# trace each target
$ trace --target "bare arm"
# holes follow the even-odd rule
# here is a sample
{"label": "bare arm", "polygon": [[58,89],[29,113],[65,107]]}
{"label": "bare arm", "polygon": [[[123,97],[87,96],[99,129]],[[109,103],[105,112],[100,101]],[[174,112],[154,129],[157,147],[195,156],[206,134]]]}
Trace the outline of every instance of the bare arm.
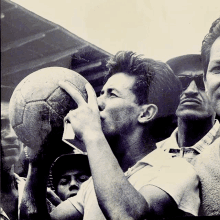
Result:
{"label": "bare arm", "polygon": [[31,162],[29,165],[28,175],[24,189],[21,205],[20,210],[20,219],[25,220],[38,220],[40,219],[49,220],[50,218],[49,214],[47,210],[46,199],[46,190],[47,178],[46,180],[47,174],[46,169],[38,166],[37,169]]}
{"label": "bare arm", "polygon": [[28,149],[28,153],[30,157],[30,161],[28,173],[21,204],[20,213],[20,219],[25,220],[47,220],[51,219],[47,209],[46,199],[47,193],[47,181],[51,164],[58,156],[70,150],[64,147],[61,141],[61,137],[52,133],[48,135],[47,139],[44,144],[37,149]]}
{"label": "bare arm", "polygon": [[152,217],[157,216],[165,217],[180,216],[184,216],[187,214],[180,210],[179,210],[177,205],[173,198],[171,196],[161,189],[155,186],[151,185],[147,185],[147,186],[142,187],[139,191],[144,197],[149,205],[150,212],[152,216]]}
{"label": "bare arm", "polygon": [[102,134],[95,135],[91,135],[92,140],[88,138],[84,143],[91,145],[87,149],[93,178],[95,190],[100,208],[107,219],[142,219],[147,213],[149,211],[147,202],[141,194],[137,192],[124,175],[124,174],[120,167],[107,142]]}
{"label": "bare arm", "polygon": [[79,220],[83,219],[83,217],[81,213],[67,200],[66,200],[56,207],[50,214],[52,220],[68,220],[70,219]]}

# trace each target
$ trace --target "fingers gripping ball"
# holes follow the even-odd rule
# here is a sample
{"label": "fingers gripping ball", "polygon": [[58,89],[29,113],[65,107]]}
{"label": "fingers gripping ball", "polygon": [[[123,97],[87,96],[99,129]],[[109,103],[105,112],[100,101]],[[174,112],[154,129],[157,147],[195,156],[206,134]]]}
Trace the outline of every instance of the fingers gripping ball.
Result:
{"label": "fingers gripping ball", "polygon": [[62,67],[49,67],[37,71],[29,75],[20,82],[13,92],[10,102],[9,115],[12,126],[20,140],[29,147],[33,148],[41,146],[47,136],[51,131],[56,130],[63,129],[63,119],[70,110],[77,108],[76,102],[70,97],[68,93],[59,87],[59,81],[67,81],[73,85],[80,93],[87,102],[87,94],[85,88],[85,84],[89,82],[76,72]]}

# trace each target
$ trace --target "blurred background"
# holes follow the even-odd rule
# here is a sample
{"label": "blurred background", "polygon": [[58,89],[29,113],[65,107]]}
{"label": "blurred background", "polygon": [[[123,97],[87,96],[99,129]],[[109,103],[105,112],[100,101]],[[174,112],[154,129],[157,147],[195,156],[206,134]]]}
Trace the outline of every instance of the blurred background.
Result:
{"label": "blurred background", "polygon": [[200,53],[201,42],[208,30],[211,24],[216,18],[220,16],[220,4],[219,0],[130,0],[79,0],[64,0],[60,1],[46,0],[13,0],[27,9],[43,17],[58,24],[85,40],[114,55],[119,50],[133,50],[138,53],[142,53],[149,57],[165,61],[172,57],[192,53]]}
{"label": "blurred background", "polygon": [[176,56],[187,54],[196,54],[200,53],[201,43],[211,24],[216,18],[220,16],[220,5],[219,0],[165,0],[114,0],[110,1],[106,0],[64,0],[60,1],[46,0],[1,0],[1,86],[4,96],[3,98],[8,100],[13,90],[16,86],[24,77],[32,72],[47,66],[60,66],[69,68],[77,71],[90,81],[98,94],[102,86],[103,75],[106,70],[105,65],[110,56],[120,50],[132,50],[136,52],[155,59],[165,61]]}

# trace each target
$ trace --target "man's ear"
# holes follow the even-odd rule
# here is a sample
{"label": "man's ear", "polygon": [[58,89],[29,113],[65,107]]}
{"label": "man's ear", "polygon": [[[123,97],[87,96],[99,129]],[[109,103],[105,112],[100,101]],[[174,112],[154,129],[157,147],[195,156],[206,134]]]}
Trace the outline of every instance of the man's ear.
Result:
{"label": "man's ear", "polygon": [[138,118],[139,123],[146,123],[154,119],[155,119],[156,116],[158,112],[158,107],[154,104],[146,104],[141,107],[141,111]]}

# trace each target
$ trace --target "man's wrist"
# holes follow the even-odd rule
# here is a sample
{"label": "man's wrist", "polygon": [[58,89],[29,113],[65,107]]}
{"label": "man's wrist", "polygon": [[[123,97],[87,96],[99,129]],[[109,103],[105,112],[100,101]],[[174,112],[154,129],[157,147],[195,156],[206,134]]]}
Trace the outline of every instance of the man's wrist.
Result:
{"label": "man's wrist", "polygon": [[83,141],[86,146],[87,149],[91,144],[96,144],[94,143],[99,142],[106,139],[105,138],[105,137],[102,131],[97,130],[95,131],[94,131],[86,133],[87,134],[83,137]]}

